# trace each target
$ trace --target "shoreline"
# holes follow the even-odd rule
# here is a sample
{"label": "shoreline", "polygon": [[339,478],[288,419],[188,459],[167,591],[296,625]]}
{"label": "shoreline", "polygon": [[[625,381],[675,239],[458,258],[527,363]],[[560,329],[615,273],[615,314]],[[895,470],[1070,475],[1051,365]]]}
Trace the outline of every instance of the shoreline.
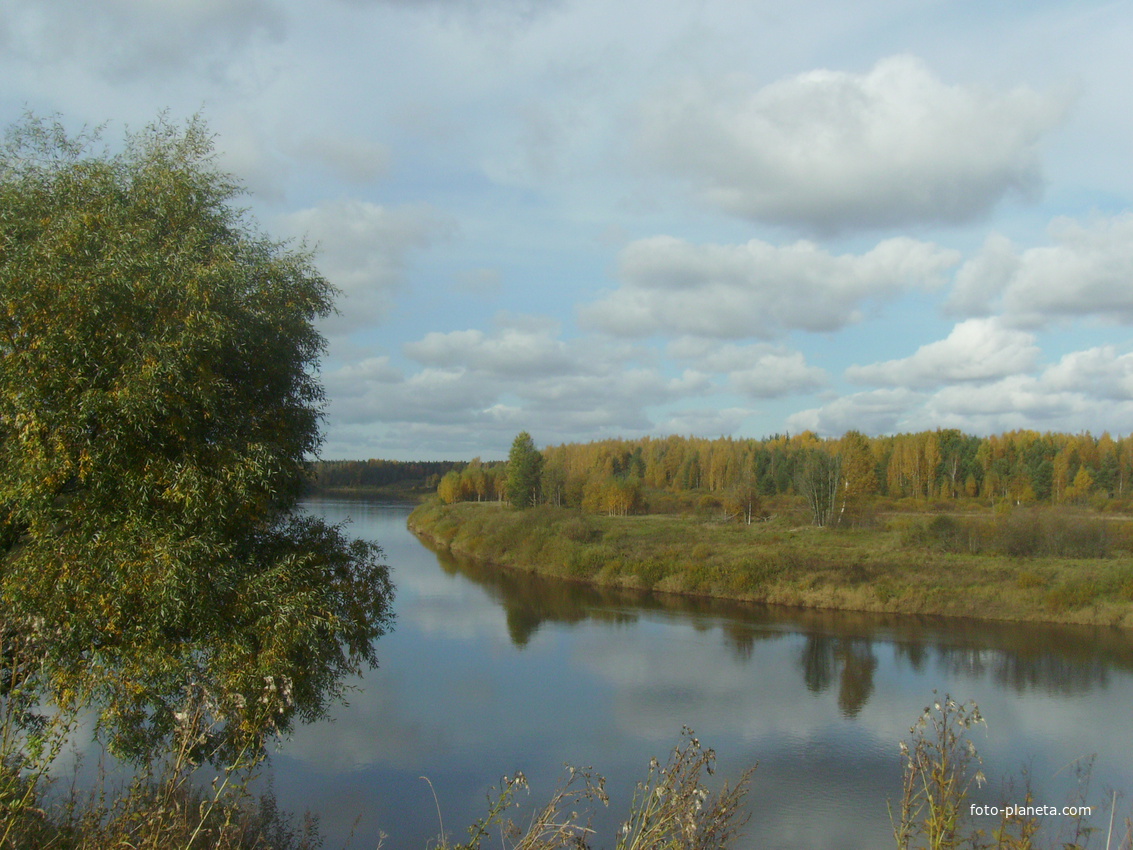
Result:
{"label": "shoreline", "polygon": [[493,503],[442,505],[432,500],[416,507],[407,520],[409,530],[430,544],[495,567],[591,585],[801,609],[941,617],[989,622],[1077,625],[1133,630],[1133,558],[1126,554],[1103,558],[1022,558],[944,553],[898,545],[895,532],[850,532],[798,527],[784,529],[704,522],[690,516],[595,517],[560,508],[542,507],[518,512]]}

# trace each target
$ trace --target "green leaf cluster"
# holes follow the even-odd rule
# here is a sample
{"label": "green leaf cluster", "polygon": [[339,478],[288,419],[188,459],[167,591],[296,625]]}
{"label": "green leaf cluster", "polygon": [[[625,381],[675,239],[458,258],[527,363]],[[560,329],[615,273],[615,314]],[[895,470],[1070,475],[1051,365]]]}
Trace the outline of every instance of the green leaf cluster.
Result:
{"label": "green leaf cluster", "polygon": [[344,674],[376,662],[372,641],[390,626],[392,588],[377,546],[347,539],[339,530],[297,513],[307,457],[319,447],[323,391],[314,373],[325,344],[315,322],[333,310],[334,290],[315,268],[310,253],[267,238],[238,206],[240,186],[216,166],[212,138],[199,118],[179,127],[162,118],[111,151],[97,131],[71,136],[57,123],[30,117],[8,131],[0,152],[0,601],[47,637],[49,695],[93,701],[114,741],[127,753],[150,751],[174,732],[190,698],[206,712],[212,736],[234,746],[260,745],[264,735],[322,711]]}
{"label": "green leaf cluster", "polygon": [[543,469],[543,455],[536,449],[532,436],[527,432],[522,430],[515,438],[509,453],[507,464],[506,488],[509,501],[517,508],[526,508],[539,504],[541,477]]}

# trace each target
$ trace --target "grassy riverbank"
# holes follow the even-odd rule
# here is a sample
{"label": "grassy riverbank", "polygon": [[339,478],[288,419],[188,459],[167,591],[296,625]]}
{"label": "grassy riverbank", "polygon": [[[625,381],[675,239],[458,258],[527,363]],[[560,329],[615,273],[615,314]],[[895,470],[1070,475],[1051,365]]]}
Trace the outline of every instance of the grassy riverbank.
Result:
{"label": "grassy riverbank", "polygon": [[894,613],[914,613],[1002,620],[1093,624],[1133,628],[1133,527],[1128,520],[1023,510],[1010,515],[965,516],[899,515],[869,527],[834,531],[803,525],[791,513],[753,524],[719,522],[692,516],[595,516],[546,505],[522,512],[493,503],[442,504],[434,500],[417,507],[408,520],[414,533],[456,553],[505,567],[598,584],[815,608]]}
{"label": "grassy riverbank", "polygon": [[373,486],[326,487],[311,485],[306,493],[309,498],[334,498],[421,503],[435,495],[436,488],[418,480],[412,480]]}

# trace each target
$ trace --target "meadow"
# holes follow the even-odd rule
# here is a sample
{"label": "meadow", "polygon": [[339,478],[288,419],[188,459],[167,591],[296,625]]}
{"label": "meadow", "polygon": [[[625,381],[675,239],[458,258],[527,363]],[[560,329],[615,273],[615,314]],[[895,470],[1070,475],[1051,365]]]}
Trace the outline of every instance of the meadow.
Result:
{"label": "meadow", "polygon": [[908,510],[887,499],[839,528],[814,527],[797,499],[783,498],[766,502],[763,518],[747,524],[713,511],[619,516],[597,515],[546,505],[519,511],[494,502],[424,503],[411,514],[408,525],[417,535],[454,552],[502,567],[597,584],[810,608],[1133,627],[1133,521],[1127,516],[1049,506],[956,510],[954,504]]}

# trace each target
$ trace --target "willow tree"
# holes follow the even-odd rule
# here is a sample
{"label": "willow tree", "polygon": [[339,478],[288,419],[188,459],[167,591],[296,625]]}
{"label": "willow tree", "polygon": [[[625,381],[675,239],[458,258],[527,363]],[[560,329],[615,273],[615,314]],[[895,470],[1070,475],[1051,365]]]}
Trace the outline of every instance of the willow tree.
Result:
{"label": "willow tree", "polygon": [[140,757],[154,754],[191,720],[201,753],[257,749],[268,734],[321,714],[340,689],[343,676],[377,663],[373,641],[390,626],[392,587],[379,550],[297,510],[307,459],[319,446],[323,392],[314,372],[325,343],[314,323],[332,310],[333,289],[314,267],[310,254],[265,237],[235,204],[241,188],[215,165],[211,137],[199,119],[177,127],[162,119],[111,150],[95,132],[71,137],[55,123],[30,117],[8,131],[0,155],[0,594],[3,628],[40,650],[38,666],[28,674],[46,698],[94,706],[116,750]]}

